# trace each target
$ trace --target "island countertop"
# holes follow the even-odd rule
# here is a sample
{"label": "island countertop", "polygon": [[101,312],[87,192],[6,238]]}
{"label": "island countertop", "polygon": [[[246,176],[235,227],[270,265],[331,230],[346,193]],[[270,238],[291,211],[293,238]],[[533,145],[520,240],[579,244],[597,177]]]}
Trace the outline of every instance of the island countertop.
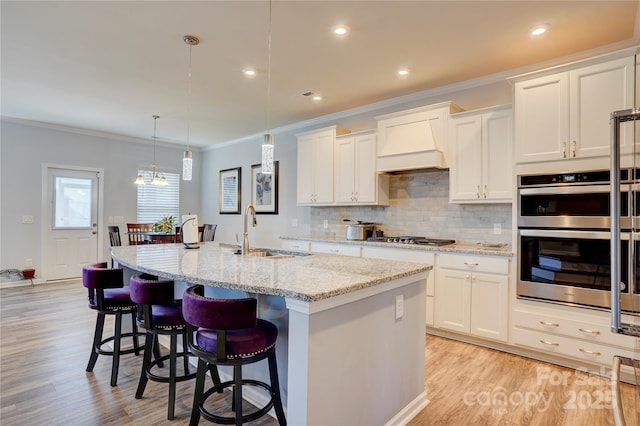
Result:
{"label": "island countertop", "polygon": [[119,264],[139,271],[193,284],[199,284],[260,294],[282,296],[306,302],[312,302],[329,298],[431,270],[433,265],[375,259],[357,258],[335,255],[299,253],[294,257],[276,258],[237,255],[231,248],[221,246],[216,242],[206,242],[198,249],[186,249],[180,244],[160,244],[111,247],[111,255]]}

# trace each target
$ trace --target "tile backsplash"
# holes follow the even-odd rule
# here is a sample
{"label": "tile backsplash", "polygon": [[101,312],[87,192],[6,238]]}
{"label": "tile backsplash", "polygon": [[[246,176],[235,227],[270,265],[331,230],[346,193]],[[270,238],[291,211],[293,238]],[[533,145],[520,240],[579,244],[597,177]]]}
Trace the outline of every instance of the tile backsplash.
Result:
{"label": "tile backsplash", "polygon": [[[378,223],[377,229],[382,229],[386,235],[409,235],[451,239],[468,242],[498,242],[511,243],[512,218],[511,213],[511,204],[462,205],[449,203],[449,170],[437,170],[390,175],[389,206],[357,207],[312,207],[310,218],[312,235],[331,235],[346,236],[346,219]],[[502,235],[494,235],[494,224],[501,224]],[[324,220],[328,220],[329,228],[324,228]]]}

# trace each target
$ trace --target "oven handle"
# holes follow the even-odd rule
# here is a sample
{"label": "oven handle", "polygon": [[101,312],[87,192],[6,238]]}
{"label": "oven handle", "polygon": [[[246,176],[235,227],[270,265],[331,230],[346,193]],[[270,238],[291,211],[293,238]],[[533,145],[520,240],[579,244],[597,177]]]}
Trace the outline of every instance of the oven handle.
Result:
{"label": "oven handle", "polygon": [[[575,186],[551,187],[540,187],[532,188],[528,187],[519,189],[519,196],[528,195],[560,195],[583,194],[610,193],[611,185],[577,185]],[[631,192],[631,185],[621,185],[619,189],[623,192]]]}
{"label": "oven handle", "polygon": [[[571,230],[527,229],[519,229],[519,234],[523,236],[544,237],[561,238],[588,239],[594,239],[607,240],[611,239],[611,233],[602,231],[589,231]],[[630,233],[623,233],[619,235],[621,240],[630,240]],[[618,241],[618,247],[620,245]]]}

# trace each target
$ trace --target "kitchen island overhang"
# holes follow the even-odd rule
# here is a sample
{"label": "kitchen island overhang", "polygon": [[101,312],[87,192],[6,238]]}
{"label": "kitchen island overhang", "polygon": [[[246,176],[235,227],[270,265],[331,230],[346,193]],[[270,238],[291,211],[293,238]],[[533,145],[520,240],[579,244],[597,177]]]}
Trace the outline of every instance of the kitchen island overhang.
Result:
{"label": "kitchen island overhang", "polygon": [[[215,297],[242,297],[246,293],[259,299],[259,316],[278,325],[278,361],[288,421],[291,425],[343,425],[404,424],[428,404],[424,387],[424,360],[426,305],[426,281],[431,265],[320,254],[303,255],[273,259],[262,257],[235,255],[232,250],[213,243],[207,243],[199,250],[186,250],[178,244],[112,247],[112,257],[130,273],[145,272],[183,282],[187,285],[204,284],[208,295]],[[265,372],[261,368],[247,370],[247,375],[260,379]],[[259,395],[248,395],[248,399],[261,400]]]}

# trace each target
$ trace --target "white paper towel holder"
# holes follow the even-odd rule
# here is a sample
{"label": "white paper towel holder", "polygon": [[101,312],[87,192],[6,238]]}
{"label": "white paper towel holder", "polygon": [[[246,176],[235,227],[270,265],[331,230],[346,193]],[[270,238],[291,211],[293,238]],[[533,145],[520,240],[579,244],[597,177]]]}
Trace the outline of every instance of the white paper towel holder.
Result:
{"label": "white paper towel holder", "polygon": [[188,243],[184,241],[184,225],[192,220],[197,221],[197,217],[193,216],[183,221],[180,228],[180,236],[184,246],[187,249],[199,249],[200,247],[199,243],[198,242],[192,243]]}

